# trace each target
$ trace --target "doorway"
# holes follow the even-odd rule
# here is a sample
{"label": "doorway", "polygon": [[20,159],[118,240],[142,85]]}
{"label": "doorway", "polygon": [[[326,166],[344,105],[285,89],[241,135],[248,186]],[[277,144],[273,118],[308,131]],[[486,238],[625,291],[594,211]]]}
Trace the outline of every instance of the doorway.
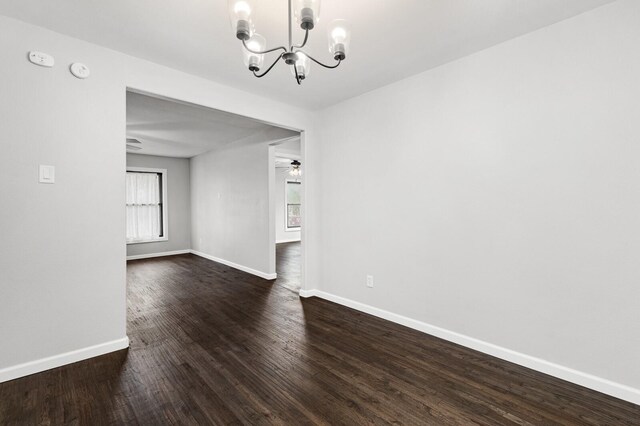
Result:
{"label": "doorway", "polygon": [[[202,106],[137,91],[127,91],[127,153],[128,181],[141,183],[136,188],[160,187],[153,209],[163,214],[158,221],[162,225],[160,235],[145,239],[128,237],[127,255],[129,260],[190,253],[241,270],[268,280],[276,280],[276,236],[273,227],[275,211],[271,206],[274,202],[273,170],[269,167],[276,146],[289,146],[295,140],[297,159],[301,159],[302,136],[299,130],[287,128]],[[291,269],[284,273],[290,288],[301,289],[301,239],[298,225],[297,240],[297,267],[295,285]],[[301,223],[303,213],[299,201],[291,200],[289,224]],[[146,223],[132,225],[128,223],[128,229],[159,229]],[[160,184],[154,186],[147,184],[150,176]],[[127,210],[143,209],[132,202]],[[128,216],[148,218],[146,213]],[[150,210],[144,199],[144,209]]]}
{"label": "doorway", "polygon": [[301,288],[301,252],[303,199],[303,168],[301,150],[301,141],[299,136],[276,145],[274,149],[275,189],[274,201],[275,205],[275,224],[276,269],[278,276],[277,283],[295,292],[299,292]]}

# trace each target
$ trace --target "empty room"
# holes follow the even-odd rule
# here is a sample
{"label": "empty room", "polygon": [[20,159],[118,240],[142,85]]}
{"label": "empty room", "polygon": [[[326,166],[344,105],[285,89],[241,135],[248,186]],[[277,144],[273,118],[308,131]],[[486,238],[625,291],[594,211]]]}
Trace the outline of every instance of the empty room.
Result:
{"label": "empty room", "polygon": [[0,0],[0,212],[0,425],[378,425],[640,425],[640,2],[635,0],[198,0],[79,1],[75,0]]}

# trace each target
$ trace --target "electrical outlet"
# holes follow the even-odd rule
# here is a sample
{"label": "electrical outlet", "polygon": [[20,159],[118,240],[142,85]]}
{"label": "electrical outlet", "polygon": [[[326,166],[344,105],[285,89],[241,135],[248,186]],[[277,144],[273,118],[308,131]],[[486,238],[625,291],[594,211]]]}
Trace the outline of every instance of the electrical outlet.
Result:
{"label": "electrical outlet", "polygon": [[374,279],[372,275],[367,275],[366,278],[366,286],[369,288],[373,288],[374,286]]}

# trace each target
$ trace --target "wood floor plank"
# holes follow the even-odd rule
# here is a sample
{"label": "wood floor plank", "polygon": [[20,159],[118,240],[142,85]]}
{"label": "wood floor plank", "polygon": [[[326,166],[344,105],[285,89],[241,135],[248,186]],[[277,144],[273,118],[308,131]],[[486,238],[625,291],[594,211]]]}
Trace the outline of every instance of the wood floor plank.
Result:
{"label": "wood floor plank", "polygon": [[0,384],[0,425],[95,425],[110,424],[141,425],[204,424],[237,425],[397,424],[456,425],[640,425],[640,407],[320,299],[301,300],[296,294],[299,284],[299,243],[277,245],[279,279],[274,283],[192,255],[184,255],[128,262],[128,331],[131,343],[130,349]]}

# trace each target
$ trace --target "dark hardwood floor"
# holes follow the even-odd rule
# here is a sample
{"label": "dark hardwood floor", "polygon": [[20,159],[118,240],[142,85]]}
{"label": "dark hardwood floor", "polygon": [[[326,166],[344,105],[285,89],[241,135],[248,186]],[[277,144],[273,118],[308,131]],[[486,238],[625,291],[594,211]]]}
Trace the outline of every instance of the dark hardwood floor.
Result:
{"label": "dark hardwood floor", "polygon": [[276,271],[278,276],[276,282],[279,285],[296,292],[300,291],[301,263],[301,242],[292,242],[290,243],[281,243],[276,245]]}
{"label": "dark hardwood floor", "polygon": [[427,424],[540,425],[559,424],[623,425],[640,424],[640,407],[588,390],[376,318],[318,299],[302,300],[287,288],[189,254],[171,257],[128,262],[129,299],[128,332],[131,342],[130,349],[0,384],[0,425],[64,424],[97,425],[106,424],[288,424]]}

